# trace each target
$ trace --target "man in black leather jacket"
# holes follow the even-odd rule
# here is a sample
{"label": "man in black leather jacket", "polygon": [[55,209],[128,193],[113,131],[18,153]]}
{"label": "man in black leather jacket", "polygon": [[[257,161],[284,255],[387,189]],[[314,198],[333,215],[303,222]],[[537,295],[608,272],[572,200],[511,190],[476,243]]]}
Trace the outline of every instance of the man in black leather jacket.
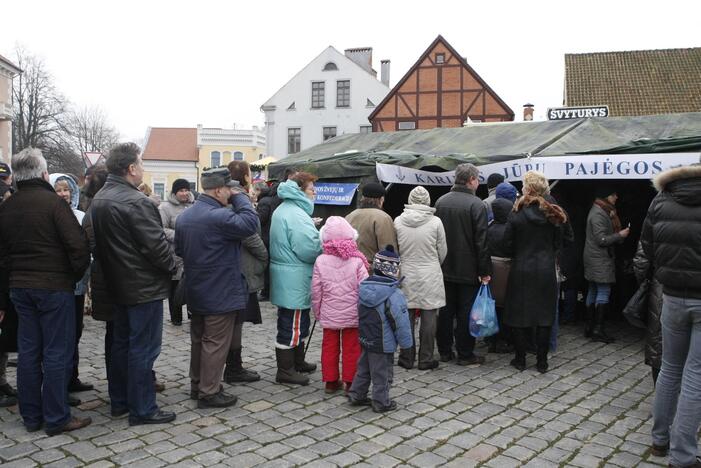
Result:
{"label": "man in black leather jacket", "polygon": [[117,417],[129,413],[129,425],[166,423],[175,419],[175,413],[160,411],[156,403],[152,374],[152,367],[160,352],[163,316],[163,299],[168,297],[171,276],[176,268],[172,250],[166,239],[158,210],[155,204],[137,189],[143,178],[143,166],[139,148],[134,142],[115,145],[106,161],[109,174],[106,184],[94,197],[90,210],[95,237],[95,255],[102,267],[107,290],[115,310],[113,347],[111,354],[112,379],[109,383],[112,416]]}

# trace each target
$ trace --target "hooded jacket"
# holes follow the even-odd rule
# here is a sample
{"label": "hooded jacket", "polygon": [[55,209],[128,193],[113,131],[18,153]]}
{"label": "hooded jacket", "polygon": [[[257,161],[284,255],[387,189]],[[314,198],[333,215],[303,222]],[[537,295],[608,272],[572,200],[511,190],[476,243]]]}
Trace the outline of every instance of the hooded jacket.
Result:
{"label": "hooded jacket", "polygon": [[[195,198],[191,191],[188,195],[188,201],[183,203],[178,200],[176,194],[171,193],[166,200],[160,203],[158,207],[166,238],[172,246],[174,241],[176,221],[179,215],[194,204]],[[176,255],[174,258],[177,267],[177,271],[172,280],[179,280],[182,278],[183,268],[183,263],[181,258]]]}
{"label": "hooded jacket", "polygon": [[394,224],[397,235],[399,251],[402,261],[401,270],[404,277],[401,288],[405,296],[410,309],[432,310],[445,306],[446,302],[441,266],[447,254],[447,246],[445,232],[441,220],[434,215],[435,209],[425,205],[405,205],[403,213],[395,219]]}
{"label": "hooded jacket", "polygon": [[701,299],[701,163],[664,171],[655,178],[654,183],[659,192],[650,205],[643,227],[641,242],[646,255],[654,267],[656,279],[662,283],[664,293],[674,297]]}
{"label": "hooded jacket", "polygon": [[247,196],[240,194],[231,197],[232,209],[223,206],[215,199],[203,193],[191,208],[183,212],[179,217],[175,231],[175,253],[182,257],[184,265],[187,304],[192,313],[206,315],[224,314],[246,309],[248,301],[248,290],[241,266],[241,241],[257,232],[258,224],[258,217]]}
{"label": "hooded jacket", "polygon": [[413,344],[409,315],[405,298],[399,288],[399,281],[377,275],[373,275],[360,283],[358,312],[359,318],[359,340],[362,347],[369,352],[394,354],[398,344],[401,349],[409,349]]}
{"label": "hooded jacket", "polygon": [[550,222],[537,205],[528,205],[511,214],[507,223],[504,235],[504,247],[508,256],[512,258],[506,294],[504,322],[510,326],[517,327],[552,326],[555,319],[558,286],[556,272],[556,257],[562,243],[562,227]]}
{"label": "hooded jacket", "polygon": [[[312,310],[324,329],[335,329],[358,328],[358,295],[359,283],[368,277],[368,272],[361,258],[351,257],[345,259],[335,255],[323,253],[316,260],[313,271],[312,282]],[[327,242],[334,240],[344,240],[353,241],[357,233],[342,217],[330,217],[321,231],[321,239]]]}
{"label": "hooded jacket", "polygon": [[[57,182],[63,180],[68,183],[71,194],[71,199],[70,206],[79,224],[83,225],[83,220],[85,216],[84,212],[78,209],[80,200],[80,190],[76,182],[72,176],[60,173],[55,173],[49,175],[49,183],[54,189]],[[74,291],[74,295],[82,295],[86,294],[87,288],[89,281],[90,269],[86,269],[84,276],[76,284]]]}
{"label": "hooded jacket", "polygon": [[288,309],[309,309],[311,305],[311,282],[314,263],[322,251],[319,233],[311,217],[315,206],[294,181],[287,181],[279,184],[277,194],[283,201],[272,215],[270,234],[270,253],[271,304]]}
{"label": "hooded jacket", "polygon": [[508,258],[509,256],[504,246],[504,234],[509,216],[513,208],[513,203],[507,199],[501,198],[497,198],[492,204],[493,219],[489,225],[487,235],[487,243],[490,256],[497,257]]}

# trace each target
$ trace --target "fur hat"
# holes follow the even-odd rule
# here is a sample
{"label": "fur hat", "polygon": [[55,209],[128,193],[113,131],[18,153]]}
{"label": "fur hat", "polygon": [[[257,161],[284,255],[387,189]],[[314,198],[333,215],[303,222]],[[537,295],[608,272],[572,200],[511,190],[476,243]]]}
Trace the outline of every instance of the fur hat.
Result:
{"label": "fur hat", "polygon": [[429,192],[422,186],[418,186],[411,190],[408,199],[408,204],[417,205],[423,205],[430,206],[431,200]]}
{"label": "fur hat", "polygon": [[501,182],[496,188],[495,195],[496,199],[505,199],[509,200],[513,203],[516,199],[518,194],[517,189],[513,185],[508,182]]}
{"label": "fur hat", "polygon": [[321,236],[322,242],[327,242],[331,241],[348,239],[355,240],[358,235],[357,231],[342,217],[338,216],[331,216],[326,221],[321,230]]}
{"label": "fur hat", "polygon": [[387,245],[385,249],[375,254],[372,267],[373,265],[374,274],[398,280],[400,272],[400,257],[395,251],[393,245]]}
{"label": "fur hat", "polygon": [[190,185],[188,181],[184,179],[180,178],[178,179],[177,179],[173,182],[172,187],[171,193],[175,194],[176,193],[180,190],[182,189],[186,189],[190,190]]}
{"label": "fur hat", "polygon": [[500,183],[504,182],[505,178],[502,174],[494,173],[493,173],[488,176],[487,183],[488,189],[490,189],[498,186]]}
{"label": "fur hat", "polygon": [[378,199],[384,197],[386,193],[385,189],[382,184],[375,182],[371,182],[364,185],[362,189],[362,195],[367,198],[373,198]]}

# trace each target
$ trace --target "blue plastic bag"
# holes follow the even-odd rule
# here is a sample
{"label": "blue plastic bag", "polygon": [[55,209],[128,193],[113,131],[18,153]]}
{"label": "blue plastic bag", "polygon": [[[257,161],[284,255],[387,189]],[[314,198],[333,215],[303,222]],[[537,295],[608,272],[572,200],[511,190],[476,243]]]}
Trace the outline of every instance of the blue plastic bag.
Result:
{"label": "blue plastic bag", "polygon": [[469,331],[472,336],[476,338],[491,336],[499,332],[499,328],[495,305],[495,301],[492,297],[491,291],[488,285],[482,284],[479,290],[471,310],[469,320]]}

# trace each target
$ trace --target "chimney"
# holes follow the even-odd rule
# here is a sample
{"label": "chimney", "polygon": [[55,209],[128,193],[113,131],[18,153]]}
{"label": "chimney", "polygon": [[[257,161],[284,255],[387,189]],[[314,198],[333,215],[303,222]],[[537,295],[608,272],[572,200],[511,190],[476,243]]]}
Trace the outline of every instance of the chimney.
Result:
{"label": "chimney", "polygon": [[372,63],[372,47],[364,47],[362,48],[354,48],[345,50],[345,56],[357,64],[364,69],[369,73],[373,74]]}
{"label": "chimney", "polygon": [[388,87],[389,87],[390,75],[390,60],[381,60],[381,82]]}
{"label": "chimney", "polygon": [[523,105],[523,120],[526,121],[532,121],[533,119],[534,109],[534,105],[529,103]]}

